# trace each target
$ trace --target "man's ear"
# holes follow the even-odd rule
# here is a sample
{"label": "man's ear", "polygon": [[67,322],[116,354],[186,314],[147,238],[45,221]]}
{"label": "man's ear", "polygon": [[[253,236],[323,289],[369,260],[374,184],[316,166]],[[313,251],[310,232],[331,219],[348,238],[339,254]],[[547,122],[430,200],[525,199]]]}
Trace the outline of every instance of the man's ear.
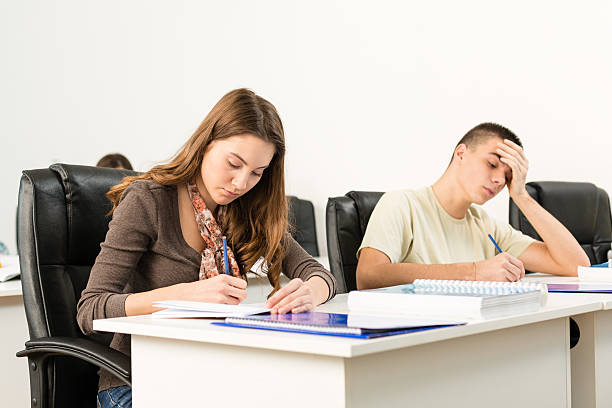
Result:
{"label": "man's ear", "polygon": [[457,146],[454,153],[458,160],[463,160],[464,155],[467,150],[467,146],[466,145],[462,143]]}

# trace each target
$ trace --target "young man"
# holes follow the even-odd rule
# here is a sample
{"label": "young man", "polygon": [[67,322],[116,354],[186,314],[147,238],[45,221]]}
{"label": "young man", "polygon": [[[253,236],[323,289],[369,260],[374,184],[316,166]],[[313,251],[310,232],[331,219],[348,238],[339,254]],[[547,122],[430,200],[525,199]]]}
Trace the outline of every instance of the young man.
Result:
{"label": "young man", "polygon": [[[407,283],[419,278],[469,280],[516,281],[524,277],[525,269],[559,275],[576,275],[578,265],[590,265],[588,257],[568,230],[529,196],[525,188],[528,163],[519,138],[507,128],[493,123],[483,123],[470,130],[456,145],[450,165],[442,176],[430,187],[390,192],[383,195],[372,214],[363,240],[358,252],[357,285],[359,289],[374,288]],[[500,192],[506,185],[513,200],[530,222],[544,241],[537,241],[515,230],[507,223],[490,218],[482,208],[473,205],[482,205]],[[494,238],[503,252],[499,254],[488,235]]]}

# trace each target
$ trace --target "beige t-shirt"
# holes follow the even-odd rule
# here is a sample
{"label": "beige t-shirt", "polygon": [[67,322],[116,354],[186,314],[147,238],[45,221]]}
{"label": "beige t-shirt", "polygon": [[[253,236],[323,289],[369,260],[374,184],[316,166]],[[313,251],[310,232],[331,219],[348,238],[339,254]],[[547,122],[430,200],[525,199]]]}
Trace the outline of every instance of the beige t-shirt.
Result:
{"label": "beige t-shirt", "polygon": [[386,253],[392,263],[404,262],[424,264],[444,264],[479,261],[494,257],[498,252],[488,236],[490,233],[502,250],[516,257],[520,256],[535,240],[514,229],[507,223],[496,220],[488,216],[482,208],[472,205],[463,219],[455,219],[445,211],[438,201],[431,187],[426,187],[416,190],[403,190],[390,192],[383,195],[373,211],[357,256],[362,248],[370,247]]}

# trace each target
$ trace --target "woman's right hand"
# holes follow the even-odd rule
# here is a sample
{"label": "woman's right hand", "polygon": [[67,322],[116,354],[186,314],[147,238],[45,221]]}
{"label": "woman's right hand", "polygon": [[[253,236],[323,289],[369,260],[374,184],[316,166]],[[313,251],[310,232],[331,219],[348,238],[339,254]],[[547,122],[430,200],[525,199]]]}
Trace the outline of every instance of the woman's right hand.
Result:
{"label": "woman's right hand", "polygon": [[244,279],[225,274],[221,274],[214,277],[198,281],[180,284],[180,299],[183,300],[236,305],[243,301],[248,296],[246,291],[247,283]]}
{"label": "woman's right hand", "polygon": [[179,300],[194,301],[229,304],[236,305],[243,301],[247,296],[246,288],[247,284],[243,279],[228,275],[219,275],[212,278],[186,283],[182,283],[156,289],[149,291],[130,294],[125,301],[125,310],[126,316],[149,314],[162,308],[152,306],[154,302],[166,300]]}

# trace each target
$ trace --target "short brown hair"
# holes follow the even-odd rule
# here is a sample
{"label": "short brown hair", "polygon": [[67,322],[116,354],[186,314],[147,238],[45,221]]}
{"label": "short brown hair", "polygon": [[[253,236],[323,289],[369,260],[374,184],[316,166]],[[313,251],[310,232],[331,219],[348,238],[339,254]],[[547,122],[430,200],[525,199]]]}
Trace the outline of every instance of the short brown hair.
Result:
{"label": "short brown hair", "polygon": [[482,123],[476,126],[467,132],[456,145],[464,144],[469,147],[473,147],[481,143],[487,139],[494,136],[503,139],[508,139],[522,147],[522,142],[511,130],[501,125],[490,122]]}
{"label": "short brown hair", "polygon": [[[456,145],[455,150],[460,144],[464,144],[470,148],[474,148],[486,140],[492,137],[497,137],[510,140],[520,146],[523,147],[521,140],[512,131],[505,127],[496,123],[486,122],[478,125],[468,131],[459,141]],[[454,156],[454,150],[451,159],[451,163]]]}

